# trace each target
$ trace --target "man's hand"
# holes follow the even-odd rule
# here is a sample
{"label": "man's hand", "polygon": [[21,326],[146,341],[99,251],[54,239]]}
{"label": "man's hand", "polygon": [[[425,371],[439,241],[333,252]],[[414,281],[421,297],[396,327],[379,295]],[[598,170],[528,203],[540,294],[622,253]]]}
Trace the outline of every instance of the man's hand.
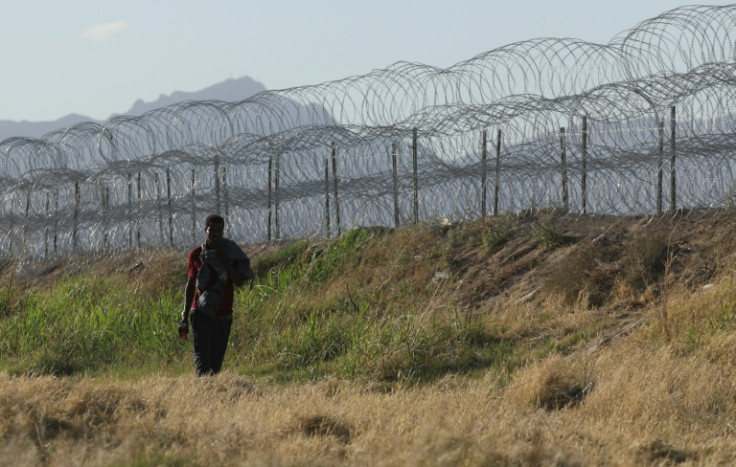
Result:
{"label": "man's hand", "polygon": [[181,315],[181,321],[179,322],[178,329],[179,338],[184,341],[188,340],[189,326],[189,310],[185,309]]}
{"label": "man's hand", "polygon": [[183,321],[181,322],[180,322],[178,326],[178,330],[179,338],[184,341],[188,340],[189,327],[187,322]]}

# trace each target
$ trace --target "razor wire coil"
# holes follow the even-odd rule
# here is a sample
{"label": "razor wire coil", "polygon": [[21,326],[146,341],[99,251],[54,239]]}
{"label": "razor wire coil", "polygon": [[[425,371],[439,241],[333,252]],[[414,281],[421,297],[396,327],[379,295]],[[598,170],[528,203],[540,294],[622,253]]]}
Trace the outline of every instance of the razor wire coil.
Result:
{"label": "razor wire coil", "polygon": [[334,235],[341,229],[362,225],[399,225],[432,218],[470,219],[492,213],[491,204],[503,213],[550,206],[580,212],[623,215],[649,213],[672,207],[724,207],[734,203],[736,128],[736,5],[682,7],[646,20],[601,45],[568,38],[540,38],[502,46],[445,69],[405,61],[359,76],[314,85],[264,92],[239,102],[205,101],[179,103],[138,116],[116,116],[102,123],[83,123],[36,138],[11,138],[0,142],[0,251],[8,255],[39,257],[72,252],[190,245],[200,236],[200,223],[208,213],[218,212],[226,216],[229,228],[240,241],[254,243],[275,239]]}

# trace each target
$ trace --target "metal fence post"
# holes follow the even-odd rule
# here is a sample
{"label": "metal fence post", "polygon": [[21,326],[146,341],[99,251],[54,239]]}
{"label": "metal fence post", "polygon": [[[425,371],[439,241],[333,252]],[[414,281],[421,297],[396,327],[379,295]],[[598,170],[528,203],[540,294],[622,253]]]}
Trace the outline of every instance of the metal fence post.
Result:
{"label": "metal fence post", "polygon": [[273,155],[269,156],[267,172],[268,170],[268,192],[267,197],[268,201],[267,212],[267,240],[270,242],[272,239],[272,194],[273,162]]}
{"label": "metal fence post", "polygon": [[329,238],[330,236],[330,196],[329,173],[329,163],[327,157],[323,159],[325,182],[325,210],[326,232],[326,237]]}
{"label": "metal fence post", "polygon": [[167,198],[168,218],[168,228],[169,242],[170,246],[174,246],[173,233],[173,212],[172,208],[171,185],[171,179],[170,168],[167,166],[166,171]]}
{"label": "metal fence post", "polygon": [[657,214],[661,214],[663,211],[663,171],[664,149],[664,122],[663,120],[659,122],[658,129],[658,135],[659,143],[658,159],[657,163],[658,167],[657,178]]}
{"label": "metal fence post", "polygon": [[275,239],[280,241],[280,173],[280,153],[277,153],[276,156],[274,168],[274,179],[275,201]]}
{"label": "metal fence post", "polygon": [[195,242],[196,240],[196,230],[197,232],[196,215],[197,212],[196,207],[196,194],[195,190],[196,184],[196,174],[195,169],[191,169],[191,205],[192,233],[192,241]]}
{"label": "metal fence post", "polygon": [[561,165],[562,189],[562,198],[563,208],[565,212],[569,211],[569,204],[568,181],[567,169],[566,160],[566,131],[564,127],[561,127],[559,135],[560,137],[561,161]]}
{"label": "metal fence post", "polygon": [[78,229],[79,205],[81,200],[81,196],[80,191],[79,182],[77,181],[74,186],[74,201],[73,222],[72,245],[72,252],[76,251]]}
{"label": "metal fence post", "polygon": [[398,175],[397,152],[397,148],[395,143],[392,143],[391,155],[392,163],[392,181],[394,208],[394,218],[395,228],[398,228],[400,225],[400,219],[398,183]]}
{"label": "metal fence post", "polygon": [[498,217],[499,207],[499,195],[500,173],[501,152],[502,136],[502,130],[498,129],[497,133],[496,150],[495,172],[494,195],[494,206],[493,215]]}
{"label": "metal fence post", "polygon": [[417,142],[418,138],[417,134],[418,132],[416,126],[412,132],[412,147],[413,169],[413,183],[414,197],[413,202],[414,224],[418,223],[419,216],[418,209],[419,211],[418,204],[418,153]]}
{"label": "metal fence post", "polygon": [[671,144],[670,151],[671,149],[670,180],[670,193],[671,197],[670,202],[670,206],[673,211],[676,210],[676,106],[671,106],[671,117],[670,121],[671,129]]}
{"label": "metal fence post", "polygon": [[136,227],[136,234],[137,248],[141,248],[141,235],[142,213],[142,177],[141,172],[138,172],[137,177],[137,189],[138,209]]}
{"label": "metal fence post", "polygon": [[336,220],[338,236],[342,235],[341,234],[341,229],[340,208],[338,192],[338,170],[337,165],[336,146],[333,140],[332,145],[332,154],[331,152],[333,171],[334,195],[336,216]]}
{"label": "metal fence post", "polygon": [[582,116],[582,150],[581,173],[581,191],[582,213],[584,216],[587,212],[587,171],[588,141],[588,125],[587,116]]}
{"label": "metal fence post", "polygon": [[487,131],[485,128],[482,133],[481,142],[481,216],[485,219],[487,215]]}

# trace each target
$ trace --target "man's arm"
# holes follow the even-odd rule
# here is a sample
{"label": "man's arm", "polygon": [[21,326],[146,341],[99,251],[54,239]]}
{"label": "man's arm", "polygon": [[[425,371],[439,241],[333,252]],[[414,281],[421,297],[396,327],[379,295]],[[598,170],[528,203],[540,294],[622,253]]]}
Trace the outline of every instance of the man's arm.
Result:
{"label": "man's arm", "polygon": [[192,277],[188,277],[188,280],[185,289],[185,302],[184,311],[181,318],[188,317],[194,297],[196,289],[196,279]]}
{"label": "man's arm", "polygon": [[189,276],[185,289],[185,304],[184,309],[181,314],[181,320],[179,323],[178,328],[179,338],[182,340],[188,340],[189,326],[189,318],[191,307],[195,292],[196,284],[196,279]]}

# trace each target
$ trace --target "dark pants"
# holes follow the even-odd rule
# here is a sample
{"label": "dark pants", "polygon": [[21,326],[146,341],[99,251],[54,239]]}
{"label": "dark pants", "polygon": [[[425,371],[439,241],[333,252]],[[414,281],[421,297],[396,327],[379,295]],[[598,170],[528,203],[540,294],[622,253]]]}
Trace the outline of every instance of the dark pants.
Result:
{"label": "dark pants", "polygon": [[197,376],[209,375],[219,373],[221,369],[228,343],[232,322],[232,315],[218,317],[213,320],[193,310],[191,318],[195,366]]}

